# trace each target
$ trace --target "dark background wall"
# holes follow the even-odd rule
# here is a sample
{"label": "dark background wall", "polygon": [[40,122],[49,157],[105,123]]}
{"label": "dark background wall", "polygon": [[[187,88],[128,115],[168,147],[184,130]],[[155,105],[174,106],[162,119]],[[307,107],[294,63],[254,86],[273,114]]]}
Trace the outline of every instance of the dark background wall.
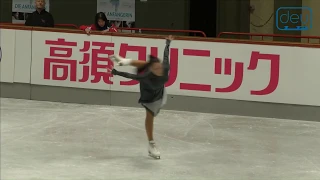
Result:
{"label": "dark background wall", "polygon": [[249,9],[250,5],[250,0],[221,0],[217,1],[217,10],[218,14],[217,21],[217,33],[222,32],[250,32],[250,13]]}
{"label": "dark background wall", "polygon": [[[250,5],[250,0],[165,0],[149,0],[146,2],[140,2],[140,0],[136,0],[136,27],[145,28],[183,29],[186,30],[191,29],[204,31],[208,36],[213,37],[220,32],[250,32],[250,13],[249,9]],[[50,11],[54,16],[56,23],[68,23],[80,25],[93,23],[94,16],[96,12],[97,6],[96,0],[51,0],[50,5]],[[0,22],[11,22],[11,14],[12,0],[0,0]],[[294,6],[302,6],[302,0],[274,0],[274,13],[279,7]],[[301,31],[279,31],[274,24],[273,34],[289,34],[300,35]],[[290,40],[286,39],[278,38],[274,40]],[[298,39],[292,39],[292,41],[301,41]]]}
{"label": "dark background wall", "polygon": [[[191,29],[206,31],[207,34],[211,34],[213,36],[221,31],[232,31],[249,32],[249,13],[247,10],[250,3],[249,0],[214,0],[210,1],[204,0],[148,0],[148,2],[140,2],[140,0],[136,0],[136,27],[147,28],[181,29],[190,29],[190,22],[195,25]],[[50,5],[50,11],[54,16],[56,23],[70,23],[79,25],[84,24],[89,24],[93,23],[94,16],[96,12],[97,6],[96,0],[51,0]],[[0,22],[11,22],[11,14],[12,0],[0,0]],[[192,16],[197,18],[190,18],[190,13],[192,10]],[[193,6],[189,6],[191,2]]]}

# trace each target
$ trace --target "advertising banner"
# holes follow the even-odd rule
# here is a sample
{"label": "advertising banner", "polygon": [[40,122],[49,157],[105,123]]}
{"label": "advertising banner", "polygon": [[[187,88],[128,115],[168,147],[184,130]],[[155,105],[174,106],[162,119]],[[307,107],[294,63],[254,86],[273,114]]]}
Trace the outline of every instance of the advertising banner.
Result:
{"label": "advertising banner", "polygon": [[[291,104],[316,105],[320,107],[320,80],[318,82],[320,62],[318,58],[320,54],[320,49],[314,48],[240,44],[176,40],[171,44],[170,59],[171,68],[169,80],[166,85],[169,94],[200,97],[230,99]],[[114,53],[135,59],[146,60],[150,53],[161,58],[166,40],[145,38],[131,38],[112,36],[92,36],[89,40],[87,36],[79,34],[69,34],[49,32],[34,32],[32,38],[32,73],[31,80],[32,84],[59,86],[120,91],[138,91],[139,87],[138,82],[119,77],[114,77],[106,71],[114,65],[108,57]],[[130,67],[116,67],[121,71],[128,71],[134,73],[134,69]]]}

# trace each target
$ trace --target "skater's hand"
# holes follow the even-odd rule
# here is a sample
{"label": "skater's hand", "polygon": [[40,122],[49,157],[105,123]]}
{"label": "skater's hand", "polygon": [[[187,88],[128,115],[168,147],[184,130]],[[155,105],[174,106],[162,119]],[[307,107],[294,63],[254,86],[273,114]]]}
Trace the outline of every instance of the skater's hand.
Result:
{"label": "skater's hand", "polygon": [[112,69],[111,74],[116,75],[118,75],[118,71],[116,69]]}
{"label": "skater's hand", "polygon": [[111,68],[107,68],[108,73],[115,75],[119,74],[117,73],[119,72],[115,69],[114,69],[113,65]]}
{"label": "skater's hand", "polygon": [[175,39],[174,38],[172,35],[168,35],[170,36],[166,37],[166,39],[171,41]]}

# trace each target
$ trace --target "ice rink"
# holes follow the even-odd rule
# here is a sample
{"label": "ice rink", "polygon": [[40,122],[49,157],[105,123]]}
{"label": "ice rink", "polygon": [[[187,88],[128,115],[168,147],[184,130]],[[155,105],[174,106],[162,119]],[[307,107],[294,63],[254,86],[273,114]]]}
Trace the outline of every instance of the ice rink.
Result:
{"label": "ice rink", "polygon": [[155,160],[147,155],[147,142],[144,127],[144,109],[136,108],[101,106],[32,101],[1,98],[1,180],[155,180],[276,180],[320,180],[320,123],[314,122],[246,117],[173,111],[162,111],[155,121],[155,139],[161,151],[161,160]]}

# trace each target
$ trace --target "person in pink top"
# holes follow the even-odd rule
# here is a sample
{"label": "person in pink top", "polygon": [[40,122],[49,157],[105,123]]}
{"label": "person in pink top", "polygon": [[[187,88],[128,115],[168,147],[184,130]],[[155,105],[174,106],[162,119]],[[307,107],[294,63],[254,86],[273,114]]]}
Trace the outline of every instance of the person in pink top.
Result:
{"label": "person in pink top", "polygon": [[80,29],[84,31],[89,35],[93,29],[95,31],[101,31],[103,35],[104,34],[107,32],[117,32],[117,31],[116,27],[112,24],[109,23],[107,18],[105,14],[106,13],[100,12],[96,14],[95,19],[95,23],[89,26],[84,25],[80,26]]}

